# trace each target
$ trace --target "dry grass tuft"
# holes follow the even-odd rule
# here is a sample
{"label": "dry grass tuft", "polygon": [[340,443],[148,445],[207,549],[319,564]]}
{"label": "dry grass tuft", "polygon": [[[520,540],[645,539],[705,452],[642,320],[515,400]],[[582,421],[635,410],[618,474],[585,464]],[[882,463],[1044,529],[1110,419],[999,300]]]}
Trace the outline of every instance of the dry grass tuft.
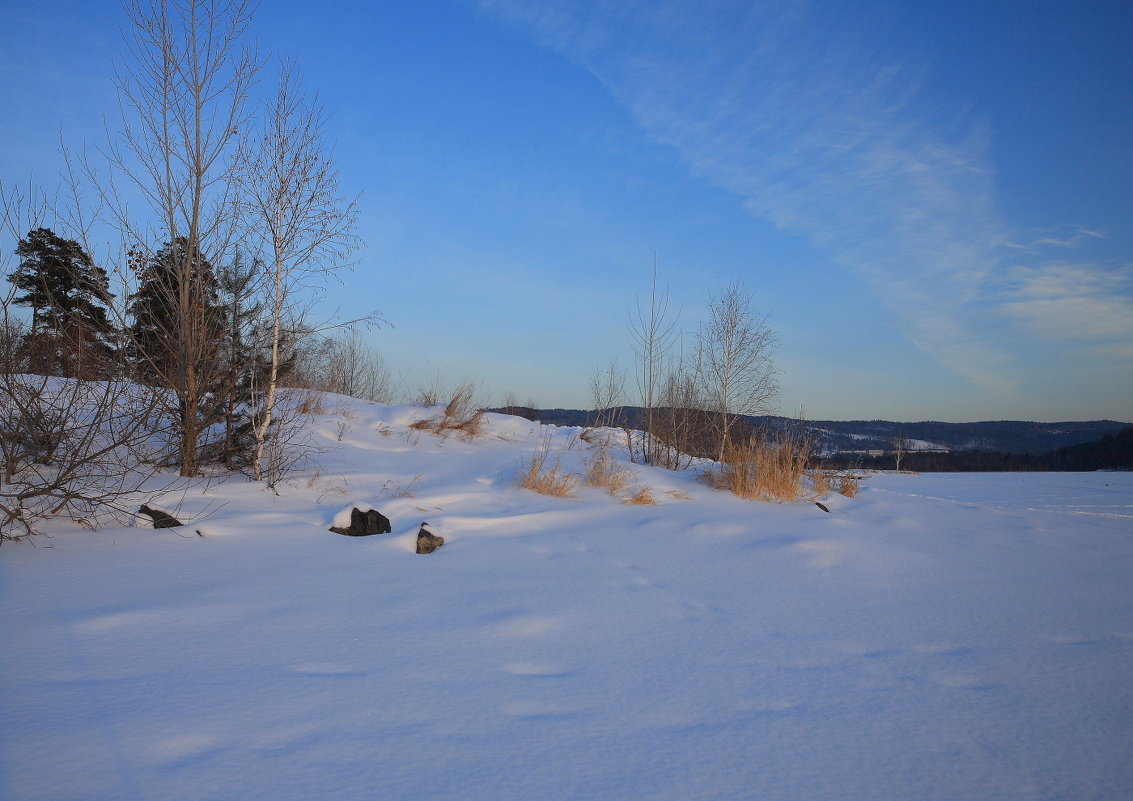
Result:
{"label": "dry grass tuft", "polygon": [[666,491],[666,494],[675,499],[682,500],[690,500],[692,497],[683,491],[678,489]]}
{"label": "dry grass tuft", "polygon": [[595,446],[591,451],[585,463],[585,471],[584,478],[587,485],[605,488],[611,495],[615,495],[623,490],[632,483],[634,477],[633,470],[624,465],[620,465],[607,446]]}
{"label": "dry grass tuft", "polygon": [[643,487],[630,497],[623,502],[630,505],[655,505],[657,502],[649,487]]}
{"label": "dry grass tuft", "polygon": [[324,397],[323,393],[313,390],[307,390],[301,395],[295,408],[297,412],[303,414],[320,415],[325,413]]}
{"label": "dry grass tuft", "polygon": [[397,498],[402,498],[415,497],[414,489],[422,478],[422,474],[417,474],[411,481],[406,484],[394,484],[392,479],[386,481],[378,492],[378,497],[389,496]]}
{"label": "dry grass tuft", "polygon": [[820,496],[826,494],[831,490],[832,484],[832,476],[830,471],[819,466],[812,471],[812,480],[815,493]]}
{"label": "dry grass tuft", "polygon": [[549,457],[551,436],[548,432],[528,464],[522,468],[517,478],[517,483],[522,487],[543,494],[558,497],[568,497],[573,494],[578,482],[578,475],[562,471],[560,463],[562,457],[557,457],[549,469],[546,465]]}
{"label": "dry grass tuft", "polygon": [[856,497],[859,491],[859,481],[857,477],[852,474],[846,473],[838,476],[836,482],[836,489],[839,494],[851,498]]}
{"label": "dry grass tuft", "polygon": [[469,381],[457,387],[440,417],[422,419],[410,424],[410,427],[419,431],[430,431],[444,437],[450,432],[456,432],[469,441],[481,433],[486,422],[486,410],[474,406],[474,395],[479,385]]}
{"label": "dry grass tuft", "polygon": [[470,440],[481,434],[486,421],[486,411],[483,409],[477,409],[474,413],[463,420],[452,429],[459,431],[461,435]]}
{"label": "dry grass tuft", "polygon": [[724,462],[706,473],[707,480],[718,489],[725,489],[742,498],[756,500],[795,501],[803,495],[803,481],[810,450],[809,443],[785,436],[761,438],[753,437],[744,442],[731,445],[725,451]]}

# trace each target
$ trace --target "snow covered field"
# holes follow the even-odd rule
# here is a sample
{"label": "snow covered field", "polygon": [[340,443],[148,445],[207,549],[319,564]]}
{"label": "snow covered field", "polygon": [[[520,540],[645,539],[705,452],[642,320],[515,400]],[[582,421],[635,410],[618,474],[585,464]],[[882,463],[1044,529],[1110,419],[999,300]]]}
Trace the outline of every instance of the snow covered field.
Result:
{"label": "snow covered field", "polygon": [[[494,414],[485,433],[471,442],[407,429],[428,410],[333,399],[316,425],[319,471],[296,476],[277,496],[239,478],[189,489],[174,512],[193,521],[183,529],[109,528],[96,533],[57,524],[51,538],[0,548],[0,797],[6,800],[437,799],[550,801],[556,799],[862,799],[1125,799],[1133,787],[1133,473],[873,476],[855,500],[832,496],[828,515],[813,504],[748,503],[698,484],[692,475],[635,467],[660,503],[629,507],[596,488],[553,499],[514,487],[514,475],[543,438],[539,425]],[[364,538],[341,537],[325,529],[356,502],[371,502],[393,521],[393,534]],[[555,429],[553,446],[568,469],[579,470],[586,448],[573,429]],[[430,556],[413,553],[418,525],[424,520],[448,542]]]}

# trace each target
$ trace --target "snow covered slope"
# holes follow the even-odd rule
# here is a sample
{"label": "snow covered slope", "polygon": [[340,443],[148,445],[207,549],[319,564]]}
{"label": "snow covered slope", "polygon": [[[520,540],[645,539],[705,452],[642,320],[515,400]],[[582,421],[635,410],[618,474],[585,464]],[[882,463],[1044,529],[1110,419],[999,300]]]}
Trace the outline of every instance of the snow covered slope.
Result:
{"label": "snow covered slope", "polygon": [[[0,798],[73,800],[506,799],[839,799],[1120,799],[1133,783],[1133,474],[875,475],[857,498],[828,498],[829,515],[810,503],[776,505],[741,501],[698,484],[693,475],[634,467],[659,504],[626,506],[599,489],[580,489],[573,498],[544,497],[514,486],[515,472],[543,440],[542,426],[496,415],[479,438],[439,437],[406,427],[430,411],[335,400],[317,420],[318,469],[294,477],[276,495],[242,479],[191,487],[174,511],[191,523],[182,529],[113,528],[94,533],[59,525],[50,539],[0,548]],[[354,503],[373,504],[393,521],[393,534],[355,539],[326,531]],[[587,451],[574,429],[552,429],[552,448],[576,471]],[[445,547],[425,557],[412,552],[421,521],[446,538]]]}

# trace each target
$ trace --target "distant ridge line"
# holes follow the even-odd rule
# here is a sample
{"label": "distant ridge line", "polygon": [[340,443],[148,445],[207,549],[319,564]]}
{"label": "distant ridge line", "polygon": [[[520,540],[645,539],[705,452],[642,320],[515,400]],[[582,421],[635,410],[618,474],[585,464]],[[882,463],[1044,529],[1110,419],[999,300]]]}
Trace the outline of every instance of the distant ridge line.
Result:
{"label": "distant ridge line", "polygon": [[[903,422],[883,420],[805,420],[805,426],[822,452],[832,453],[877,450],[891,451],[894,438],[902,435],[922,449],[931,446],[953,451],[995,451],[1014,454],[1037,454],[1094,441],[1104,436],[1117,434],[1133,423],[1109,420],[1044,422],[1009,420],[952,423],[936,421]],[[563,408],[547,409],[513,406],[489,410],[495,412],[515,414],[540,422],[562,426],[592,426],[596,416],[596,411]],[[796,425],[798,420],[777,415],[746,417],[753,425],[774,430]],[[644,414],[641,407],[625,406],[612,410],[621,413],[631,427],[637,427]]]}

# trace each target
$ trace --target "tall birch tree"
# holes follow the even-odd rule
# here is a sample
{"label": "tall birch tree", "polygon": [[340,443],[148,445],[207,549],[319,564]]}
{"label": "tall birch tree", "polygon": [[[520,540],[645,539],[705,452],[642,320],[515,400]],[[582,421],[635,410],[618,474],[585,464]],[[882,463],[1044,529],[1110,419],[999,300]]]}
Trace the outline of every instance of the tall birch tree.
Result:
{"label": "tall birch tree", "polygon": [[316,99],[308,100],[302,93],[300,79],[294,62],[284,62],[280,68],[274,100],[265,111],[264,119],[242,173],[242,202],[245,220],[262,232],[266,259],[266,307],[270,322],[268,375],[254,434],[253,472],[257,480],[265,479],[265,446],[275,414],[285,321],[297,290],[316,279],[324,279],[344,262],[358,245],[354,233],[357,201],[342,196],[331,150],[323,138],[326,115]]}

